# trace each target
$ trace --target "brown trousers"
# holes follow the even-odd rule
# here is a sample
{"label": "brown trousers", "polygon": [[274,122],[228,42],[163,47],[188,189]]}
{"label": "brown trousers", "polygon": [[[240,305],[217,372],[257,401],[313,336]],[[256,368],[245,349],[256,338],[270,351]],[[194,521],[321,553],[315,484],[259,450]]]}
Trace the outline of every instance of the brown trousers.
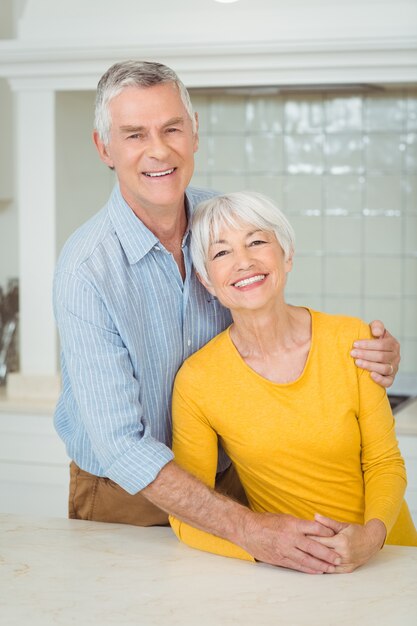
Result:
{"label": "brown trousers", "polygon": [[[75,463],[71,461],[70,468],[69,518],[114,523],[121,523],[142,526],[159,526],[168,524],[168,515],[149,501],[140,493],[131,495],[109,478],[98,477],[82,470]],[[236,472],[232,465],[218,476],[216,483],[216,490],[246,505],[247,501],[245,493]]]}

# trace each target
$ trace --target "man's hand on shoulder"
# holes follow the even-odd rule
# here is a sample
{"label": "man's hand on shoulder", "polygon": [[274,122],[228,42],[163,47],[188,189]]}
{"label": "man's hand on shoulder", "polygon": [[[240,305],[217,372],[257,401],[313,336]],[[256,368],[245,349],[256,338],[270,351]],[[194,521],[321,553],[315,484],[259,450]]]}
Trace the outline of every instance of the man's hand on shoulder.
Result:
{"label": "man's hand on shoulder", "polygon": [[350,355],[354,357],[356,366],[371,372],[371,376],[375,382],[386,388],[390,387],[393,383],[399,368],[400,358],[400,344],[386,329],[381,321],[376,320],[371,323],[370,327],[374,339],[355,341]]}

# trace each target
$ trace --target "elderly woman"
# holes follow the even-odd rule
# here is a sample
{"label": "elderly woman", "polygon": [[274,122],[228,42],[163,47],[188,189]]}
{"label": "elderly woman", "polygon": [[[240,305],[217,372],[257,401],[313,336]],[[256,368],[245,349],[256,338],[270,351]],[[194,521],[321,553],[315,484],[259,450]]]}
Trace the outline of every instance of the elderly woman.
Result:
{"label": "elderly woman", "polygon": [[[385,390],[373,382],[367,371],[357,369],[350,355],[352,341],[370,334],[367,325],[355,318],[321,313],[308,308],[286,304],[284,296],[285,284],[293,263],[294,241],[293,230],[283,214],[265,197],[252,193],[233,193],[206,201],[197,207],[192,220],[192,256],[199,278],[210,293],[231,310],[233,324],[187,360],[176,377],[173,401],[173,447],[177,463],[212,487],[215,481],[219,442],[224,447],[237,471],[252,509],[259,512],[279,512],[306,519],[315,518],[335,531],[332,537],[315,539],[336,550],[342,559],[337,572],[352,571],[373,556],[386,542],[417,546],[417,534],[403,498],[406,485],[406,473],[395,435],[393,418]],[[171,518],[172,528],[179,538],[190,546],[222,555],[255,560],[238,546]]]}

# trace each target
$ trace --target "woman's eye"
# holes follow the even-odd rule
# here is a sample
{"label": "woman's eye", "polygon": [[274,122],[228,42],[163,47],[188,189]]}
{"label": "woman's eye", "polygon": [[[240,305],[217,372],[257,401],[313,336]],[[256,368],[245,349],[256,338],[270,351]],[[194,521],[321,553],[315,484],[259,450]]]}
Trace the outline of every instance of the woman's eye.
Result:
{"label": "woman's eye", "polygon": [[227,254],[227,252],[226,250],[222,250],[218,252],[214,255],[213,259],[219,258]]}
{"label": "woman's eye", "polygon": [[255,246],[264,244],[267,243],[263,240],[255,240],[250,243],[251,246]]}

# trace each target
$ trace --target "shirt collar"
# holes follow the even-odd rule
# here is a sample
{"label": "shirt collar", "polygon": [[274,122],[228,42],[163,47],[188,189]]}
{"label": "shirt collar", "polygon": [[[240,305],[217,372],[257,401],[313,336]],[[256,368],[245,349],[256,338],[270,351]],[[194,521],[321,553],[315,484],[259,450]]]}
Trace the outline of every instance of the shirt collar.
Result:
{"label": "shirt collar", "polygon": [[[157,245],[161,245],[159,240],[143,223],[136,215],[124,199],[120,191],[119,185],[117,183],[108,202],[108,209],[110,218],[114,226],[118,238],[130,264],[134,264],[140,260],[153,248]],[[192,196],[186,189],[185,196],[185,206],[187,214],[187,218],[189,218],[193,208]],[[183,238],[183,245],[187,244],[189,237],[189,230],[188,226]]]}
{"label": "shirt collar", "polygon": [[187,227],[183,237],[182,244],[184,246],[188,244],[190,237],[190,230],[189,226],[191,217],[194,209],[194,205],[192,196],[188,188],[185,191],[185,207],[187,218]]}

